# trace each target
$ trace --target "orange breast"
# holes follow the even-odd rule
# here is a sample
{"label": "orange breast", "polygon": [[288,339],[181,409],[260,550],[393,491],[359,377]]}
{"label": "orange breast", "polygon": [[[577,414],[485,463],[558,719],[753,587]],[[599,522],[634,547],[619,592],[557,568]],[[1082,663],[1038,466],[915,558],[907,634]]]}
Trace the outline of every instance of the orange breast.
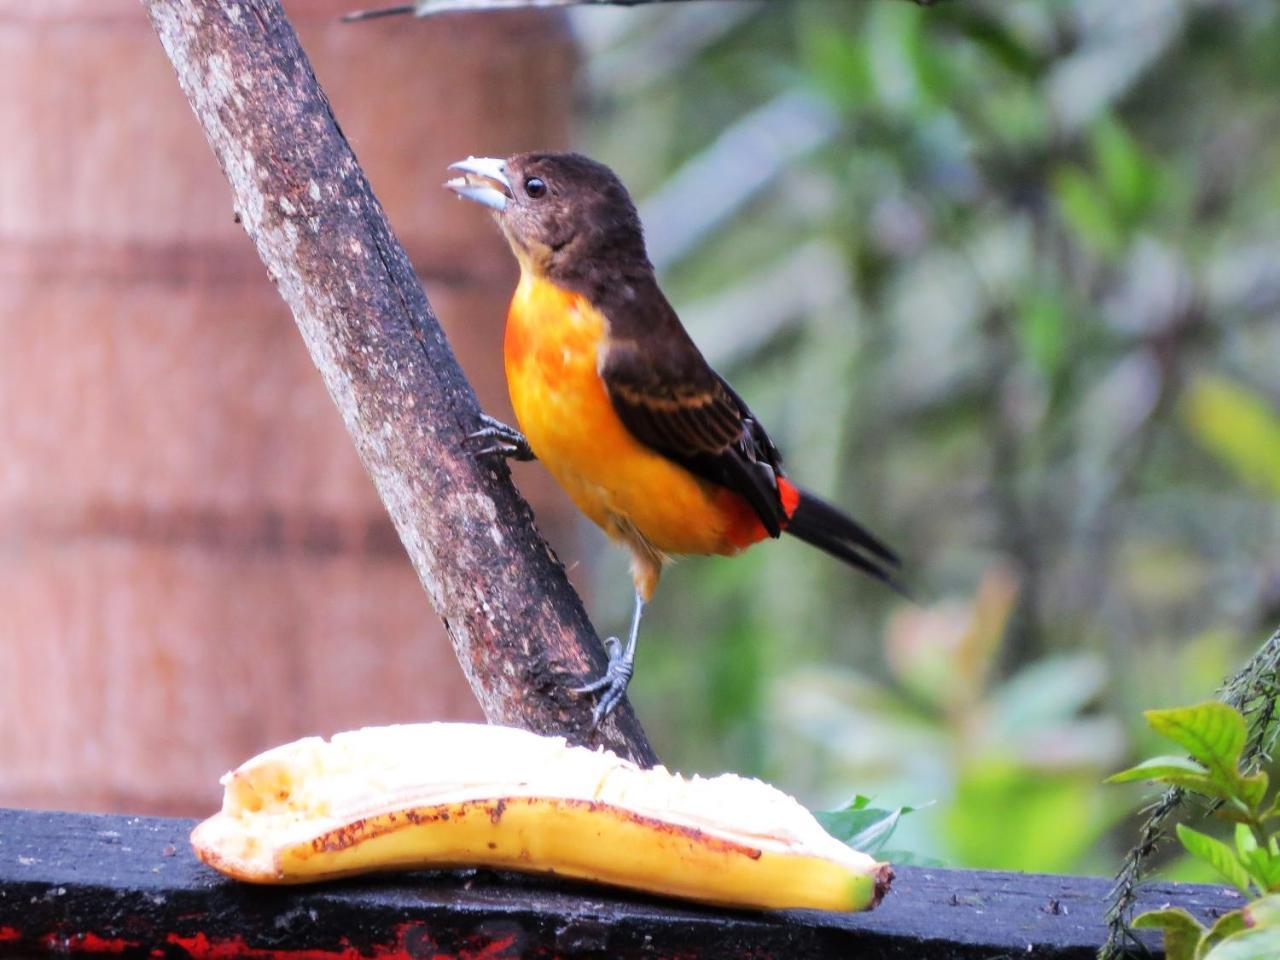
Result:
{"label": "orange breast", "polygon": [[527,273],[523,274],[509,311],[505,340],[505,365],[511,399],[520,426],[534,452],[582,511],[614,539],[634,543],[635,533],[656,551],[666,554],[731,554],[766,535],[749,507],[739,495],[695,476],[636,440],[617,417],[598,371],[600,350],[607,337],[607,319],[584,298]]}

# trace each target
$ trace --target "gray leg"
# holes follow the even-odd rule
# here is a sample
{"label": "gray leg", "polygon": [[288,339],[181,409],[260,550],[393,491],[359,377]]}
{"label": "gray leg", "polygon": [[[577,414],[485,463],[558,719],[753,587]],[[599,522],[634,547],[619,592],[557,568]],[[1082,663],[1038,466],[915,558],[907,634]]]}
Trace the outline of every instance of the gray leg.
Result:
{"label": "gray leg", "polygon": [[485,446],[472,450],[472,457],[478,457],[496,455],[504,458],[525,461],[535,460],[535,456],[526,439],[518,430],[486,414],[481,413],[480,418],[484,426],[468,435],[465,440],[470,443],[483,442]]}
{"label": "gray leg", "polygon": [[633,673],[639,625],[645,602],[637,591],[629,635],[625,649],[616,637],[609,637],[604,641],[609,655],[608,666],[603,676],[583,686],[573,689],[574,693],[585,694],[603,691],[594,709],[592,725],[593,729],[614,709],[624,696]]}

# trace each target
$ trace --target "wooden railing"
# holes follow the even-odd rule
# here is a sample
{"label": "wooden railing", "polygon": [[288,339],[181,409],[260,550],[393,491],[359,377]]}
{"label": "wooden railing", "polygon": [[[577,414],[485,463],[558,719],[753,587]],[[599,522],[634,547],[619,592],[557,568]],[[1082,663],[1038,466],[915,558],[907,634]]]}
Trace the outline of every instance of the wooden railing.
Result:
{"label": "wooden railing", "polygon": [[[0,957],[95,956],[351,960],[399,958],[514,960],[518,958],[742,958],[886,960],[994,960],[998,958],[1092,959],[1103,939],[1106,879],[961,870],[900,867],[893,889],[878,910],[863,914],[729,911],[669,901],[573,882],[475,870],[418,872],[301,887],[257,887],[226,880],[196,860],[186,839],[193,823],[187,820],[0,809]],[[1151,884],[1140,898],[1140,908],[1179,904],[1206,922],[1242,904],[1241,896],[1225,888],[1184,884]],[[1157,940],[1147,940],[1153,956],[1161,956]]]}

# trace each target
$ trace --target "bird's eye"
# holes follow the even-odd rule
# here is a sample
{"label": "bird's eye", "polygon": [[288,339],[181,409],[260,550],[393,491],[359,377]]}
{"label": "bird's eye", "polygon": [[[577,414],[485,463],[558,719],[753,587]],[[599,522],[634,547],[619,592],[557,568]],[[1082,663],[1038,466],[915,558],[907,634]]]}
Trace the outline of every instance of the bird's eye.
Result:
{"label": "bird's eye", "polygon": [[525,192],[530,198],[537,199],[545,195],[547,191],[546,183],[540,178],[532,177],[525,180]]}

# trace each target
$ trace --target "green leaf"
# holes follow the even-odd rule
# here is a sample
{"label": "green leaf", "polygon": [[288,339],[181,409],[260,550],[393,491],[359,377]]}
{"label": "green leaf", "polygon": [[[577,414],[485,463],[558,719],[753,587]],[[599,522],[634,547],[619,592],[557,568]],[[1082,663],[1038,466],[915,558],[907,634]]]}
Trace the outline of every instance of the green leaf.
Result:
{"label": "green leaf", "polygon": [[1246,929],[1246,924],[1243,910],[1235,910],[1221,916],[1202,938],[1195,954],[1196,960],[1202,960],[1209,951],[1219,942],[1234,934]]}
{"label": "green leaf", "polygon": [[1030,733],[1041,730],[1057,730],[1077,717],[1106,690],[1108,678],[1106,665],[1101,659],[1090,655],[1046,656],[1019,670],[990,695],[990,707],[993,720],[1012,732]]}
{"label": "green leaf", "polygon": [[864,47],[854,41],[854,35],[832,28],[829,22],[811,23],[802,21],[800,40],[802,51],[809,75],[837,106],[855,106],[864,102],[872,91],[871,70],[867,53]]}
{"label": "green leaf", "polygon": [[1151,758],[1135,766],[1112,775],[1106,779],[1106,783],[1119,783],[1143,780],[1152,781],[1161,779],[1166,776],[1205,775],[1208,771],[1204,766],[1193,760],[1180,756],[1167,755]]}
{"label": "green leaf", "polygon": [[1223,939],[1205,956],[1204,960],[1276,960],[1280,955],[1280,927],[1266,927],[1246,930]]}
{"label": "green leaf", "polygon": [[1146,912],[1135,918],[1132,926],[1137,929],[1159,929],[1164,931],[1166,960],[1194,960],[1196,950],[1205,931],[1201,925],[1192,915],[1182,908],[1168,908]]}
{"label": "green leaf", "polygon": [[1114,206],[1123,213],[1124,218],[1130,225],[1139,222],[1148,211],[1158,185],[1157,169],[1144,155],[1138,143],[1123,125],[1109,118],[1101,121],[1094,128],[1091,139],[1093,152],[1101,181]]}
{"label": "green leaf", "polygon": [[1156,781],[1178,786],[1207,795],[1224,799],[1232,795],[1232,790],[1211,779],[1206,768],[1202,765],[1185,757],[1161,755],[1108,777],[1106,783],[1121,783],[1139,781]]}
{"label": "green leaf", "polygon": [[1187,388],[1182,407],[1183,418],[1190,430],[1203,446],[1234,470],[1241,479],[1268,494],[1280,494],[1280,416],[1262,395],[1242,385],[1222,377],[1203,375],[1196,378]]}
{"label": "green leaf", "polygon": [[1268,848],[1259,846],[1252,830],[1243,823],[1236,826],[1236,843],[1240,861],[1260,890],[1271,892],[1280,889],[1280,854],[1277,854],[1274,838]]}
{"label": "green leaf", "polygon": [[1247,824],[1239,823],[1235,829],[1235,842],[1239,860],[1260,890],[1267,891],[1273,890],[1280,881],[1280,857],[1275,856],[1272,850],[1259,845],[1253,830]]}
{"label": "green leaf", "polygon": [[1261,819],[1267,820],[1280,817],[1280,792],[1278,792],[1269,808],[1261,814]]}
{"label": "green leaf", "polygon": [[1235,840],[1237,850],[1242,860],[1258,849],[1258,845],[1252,830],[1244,824],[1237,824],[1235,831]]}
{"label": "green leaf", "polygon": [[[1091,774],[1029,768],[1025,764],[992,757],[965,761],[961,767],[954,798],[944,813],[944,828],[952,848],[947,854],[968,865],[997,869],[1070,871],[1094,845],[1102,829],[1095,776]],[[1063,823],[1073,823],[1072,830],[1062,830]]]}
{"label": "green leaf", "polygon": [[1230,883],[1247,895],[1250,891],[1250,876],[1239,861],[1234,850],[1222,842],[1182,824],[1177,824],[1176,829],[1177,834],[1184,847],[1194,856],[1210,865]]}
{"label": "green leaf", "polygon": [[911,851],[901,850],[882,850],[877,852],[877,858],[885,861],[896,866],[915,866],[931,868],[938,868],[947,866],[946,861],[936,858],[919,854]]}
{"label": "green leaf", "polygon": [[1247,777],[1237,776],[1237,791],[1240,797],[1244,800],[1251,810],[1257,810],[1261,808],[1269,785],[1268,775],[1264,771],[1260,771]]}
{"label": "green leaf", "polygon": [[869,797],[857,793],[843,808],[831,811],[814,811],[814,816],[828,833],[846,843],[848,838],[859,832],[882,811],[874,811],[864,816],[871,801]]}
{"label": "green leaf", "polygon": [[1164,736],[1176,742],[1207,767],[1211,775],[1221,784],[1235,786],[1238,775],[1238,764],[1246,740],[1246,730],[1244,718],[1229,706],[1216,701],[1209,701],[1190,707],[1146,711],[1145,715],[1152,728]]}
{"label": "green leaf", "polygon": [[1051,380],[1058,372],[1067,354],[1069,322],[1063,302],[1063,297],[1059,291],[1037,291],[1028,296],[1017,312],[1019,331],[1024,352],[1035,362],[1044,378]]}
{"label": "green leaf", "polygon": [[1066,165],[1059,170],[1053,180],[1053,190],[1064,219],[1083,244],[1105,255],[1115,255],[1123,247],[1123,236],[1110,208],[1097,184],[1081,168]]}
{"label": "green leaf", "polygon": [[855,849],[869,854],[878,852],[891,837],[901,817],[912,812],[917,808],[905,806],[891,810],[872,808],[868,797],[857,795],[841,810],[815,813],[816,818],[828,833]]}
{"label": "green leaf", "polygon": [[911,808],[904,807],[889,811],[875,811],[884,815],[872,822],[863,830],[852,837],[847,841],[848,845],[857,850],[868,853],[874,853],[880,850],[892,836],[903,813],[910,812]]}

